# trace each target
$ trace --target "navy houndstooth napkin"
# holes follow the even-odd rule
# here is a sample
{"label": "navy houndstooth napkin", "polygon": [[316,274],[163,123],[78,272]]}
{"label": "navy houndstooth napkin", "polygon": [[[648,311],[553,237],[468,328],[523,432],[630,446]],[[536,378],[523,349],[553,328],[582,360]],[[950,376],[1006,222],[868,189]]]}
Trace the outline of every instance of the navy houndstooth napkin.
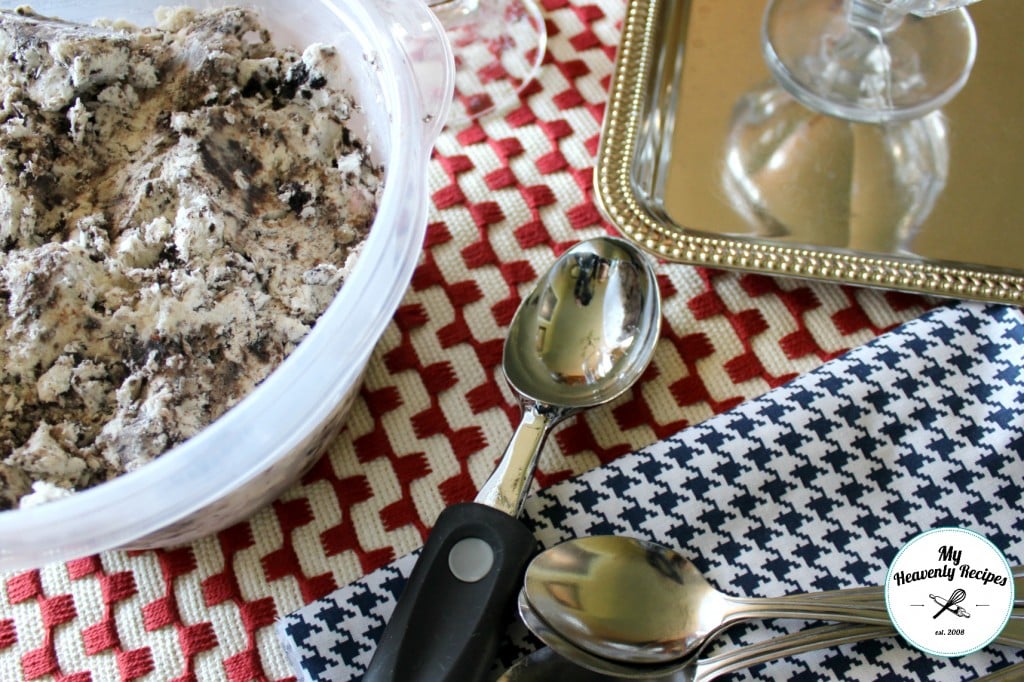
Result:
{"label": "navy houndstooth napkin", "polygon": [[[536,493],[527,503],[524,517],[544,547],[581,535],[622,534],[652,540],[682,550],[720,590],[734,595],[775,596],[791,592],[883,583],[888,565],[904,542],[926,529],[954,525],[977,531],[1002,550],[1011,564],[1024,564],[1024,524],[1020,511],[1024,487],[1024,315],[1019,308],[962,303],[937,309],[765,395],[610,464]],[[377,639],[417,558],[413,553],[283,618],[277,625],[280,638],[301,680],[357,680],[370,659]],[[737,677],[760,680],[962,680],[1024,658],[1022,653],[999,647],[956,659],[930,657],[890,637],[757,666]],[[738,625],[722,641],[744,643],[807,625],[789,620]],[[495,670],[539,645],[520,624],[510,629]]]}

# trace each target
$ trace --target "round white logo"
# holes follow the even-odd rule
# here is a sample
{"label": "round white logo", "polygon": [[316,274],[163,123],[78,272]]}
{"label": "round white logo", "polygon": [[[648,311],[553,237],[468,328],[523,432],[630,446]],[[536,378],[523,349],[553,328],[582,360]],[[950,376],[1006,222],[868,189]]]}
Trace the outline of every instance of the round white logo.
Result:
{"label": "round white logo", "polygon": [[939,528],[919,534],[902,548],[889,568],[884,589],[887,610],[895,627],[908,643],[929,654],[947,657],[966,655],[984,648],[999,635],[1009,620],[1014,602],[1014,583],[1010,567],[1004,556],[990,541],[976,533],[962,528]]}

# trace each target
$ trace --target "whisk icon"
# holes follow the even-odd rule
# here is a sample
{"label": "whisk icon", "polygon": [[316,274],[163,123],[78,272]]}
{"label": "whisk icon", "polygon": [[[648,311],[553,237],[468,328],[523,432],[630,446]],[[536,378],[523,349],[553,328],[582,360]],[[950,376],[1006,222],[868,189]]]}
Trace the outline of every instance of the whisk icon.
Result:
{"label": "whisk icon", "polygon": [[958,605],[967,597],[965,590],[958,588],[947,598],[936,595],[928,595],[931,599],[942,607],[932,618],[935,619],[948,610],[957,616],[962,617],[969,618],[970,614],[964,608]]}

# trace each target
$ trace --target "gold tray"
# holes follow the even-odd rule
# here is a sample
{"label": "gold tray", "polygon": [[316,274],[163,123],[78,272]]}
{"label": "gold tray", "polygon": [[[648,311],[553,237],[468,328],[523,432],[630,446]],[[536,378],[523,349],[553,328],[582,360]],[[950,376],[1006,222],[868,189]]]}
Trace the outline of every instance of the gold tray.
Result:
{"label": "gold tray", "polygon": [[[898,127],[854,124],[801,109],[773,83],[761,53],[759,31],[766,0],[629,0],[595,170],[596,197],[603,213],[624,235],[653,254],[670,261],[1017,305],[1024,304],[1024,53],[1018,32],[1024,24],[1024,1],[984,0],[970,7],[978,38],[978,56],[966,87],[940,111]],[[914,162],[908,174],[877,152],[903,145]],[[765,136],[773,136],[774,161],[755,171],[750,170]],[[785,109],[784,122],[774,126],[763,117]]]}

